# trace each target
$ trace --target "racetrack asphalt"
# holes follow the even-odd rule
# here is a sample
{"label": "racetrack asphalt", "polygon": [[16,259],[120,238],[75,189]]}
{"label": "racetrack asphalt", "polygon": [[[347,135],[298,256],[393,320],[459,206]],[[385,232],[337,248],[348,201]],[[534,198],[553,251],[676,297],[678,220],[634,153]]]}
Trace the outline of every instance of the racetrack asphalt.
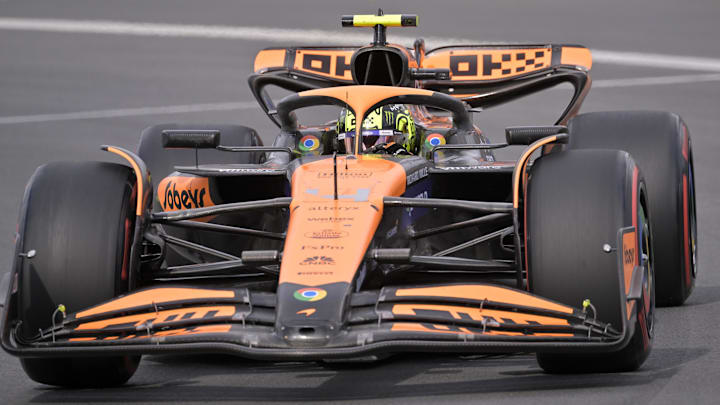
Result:
{"label": "racetrack asphalt", "polygon": [[[690,129],[695,155],[699,242],[699,276],[695,292],[683,307],[658,309],[655,347],[644,367],[633,373],[556,376],[543,374],[532,356],[400,356],[376,364],[338,367],[312,363],[263,363],[219,356],[148,356],[125,388],[105,390],[62,390],[36,384],[26,377],[16,358],[0,352],[0,398],[3,403],[209,402],[450,403],[572,403],[595,404],[636,403],[717,403],[720,391],[720,339],[716,329],[720,321],[720,252],[720,188],[715,174],[720,172],[720,81],[709,76],[719,71],[614,62],[601,52],[592,72],[596,85],[584,103],[583,112],[622,109],[668,110],[681,114]],[[0,28],[0,236],[0,274],[10,268],[17,213],[25,184],[37,166],[52,160],[117,160],[98,149],[104,143],[135,149],[142,128],[160,122],[238,123],[256,128],[268,144],[277,130],[253,103],[246,81],[256,51],[279,43],[260,40],[61,32],[4,29]],[[479,41],[579,43],[600,51],[676,56],[677,60],[720,59],[720,4],[715,0],[671,0],[605,1],[552,0],[540,2],[506,1],[286,1],[238,2],[230,0],[34,1],[0,0],[0,18],[28,19],[101,20],[189,25],[280,28],[338,30],[340,14],[371,13],[381,6],[388,12],[419,13],[420,28],[390,30],[390,34],[444,38],[475,38]],[[527,102],[483,113],[477,122],[492,138],[499,139],[504,125],[546,123],[553,111],[540,97]],[[510,151],[500,156],[511,159],[517,151]],[[677,79],[652,80],[669,75]]]}

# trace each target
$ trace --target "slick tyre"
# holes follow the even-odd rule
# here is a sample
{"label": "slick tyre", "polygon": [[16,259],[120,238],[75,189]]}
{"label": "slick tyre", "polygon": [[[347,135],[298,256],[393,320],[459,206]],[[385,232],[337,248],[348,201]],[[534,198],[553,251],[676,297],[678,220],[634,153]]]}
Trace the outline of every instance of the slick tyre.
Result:
{"label": "slick tyre", "polygon": [[[581,307],[584,300],[589,299],[595,310],[596,319],[608,323],[617,331],[623,331],[626,297],[625,268],[618,269],[623,248],[618,246],[618,233],[621,229],[634,226],[638,242],[632,257],[643,269],[642,299],[630,307],[630,319],[627,323],[630,340],[620,351],[598,354],[585,354],[539,353],[536,358],[543,369],[550,373],[615,372],[635,370],[644,362],[650,352],[653,338],[654,302],[654,280],[652,264],[652,247],[645,186],[641,173],[628,153],[615,150],[572,150],[550,154],[539,159],[531,169],[525,202],[526,222],[526,249],[528,284],[530,292],[576,307]],[[608,251],[607,245],[616,249]]]}
{"label": "slick tyre", "polygon": [[[19,235],[23,251],[34,251],[33,257],[23,257],[18,265],[18,316],[21,322],[19,336],[26,341],[38,338],[42,329],[46,331],[53,325],[53,313],[60,305],[64,305],[68,313],[78,312],[128,291],[128,270],[135,218],[135,177],[129,168],[118,164],[99,162],[59,162],[45,165],[37,169],[26,189],[20,220]],[[116,356],[97,358],[21,358],[22,366],[30,378],[40,383],[59,386],[88,387],[112,386],[124,383],[135,373],[141,356]],[[55,322],[60,322],[62,315],[56,314]]]}
{"label": "slick tyre", "polygon": [[570,149],[581,149],[596,148],[625,150],[630,154],[644,173],[650,205],[649,212],[653,219],[653,236],[656,254],[657,302],[660,306],[681,305],[690,295],[694,287],[697,273],[697,236],[693,156],[689,133],[685,124],[680,117],[672,113],[648,111],[598,112],[579,115],[569,122]]}

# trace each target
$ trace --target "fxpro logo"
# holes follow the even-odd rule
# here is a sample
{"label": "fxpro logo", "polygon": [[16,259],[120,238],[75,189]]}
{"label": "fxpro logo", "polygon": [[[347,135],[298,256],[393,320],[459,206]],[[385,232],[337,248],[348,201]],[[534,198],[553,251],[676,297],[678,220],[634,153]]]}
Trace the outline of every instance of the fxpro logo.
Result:
{"label": "fxpro logo", "polygon": [[204,207],[207,191],[205,187],[193,187],[192,183],[184,187],[181,185],[179,190],[175,181],[168,181],[164,190],[162,204],[164,210],[169,211],[167,210],[187,209]]}

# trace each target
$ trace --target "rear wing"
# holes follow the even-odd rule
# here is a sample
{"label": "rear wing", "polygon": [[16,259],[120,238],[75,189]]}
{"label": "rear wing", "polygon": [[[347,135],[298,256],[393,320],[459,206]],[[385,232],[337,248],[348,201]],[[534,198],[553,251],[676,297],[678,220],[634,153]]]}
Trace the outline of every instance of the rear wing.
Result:
{"label": "rear wing", "polygon": [[[257,54],[254,65],[255,73],[248,80],[253,94],[269,117],[278,125],[274,102],[263,88],[272,85],[295,92],[319,88],[359,84],[380,84],[423,88],[448,94],[462,99],[472,108],[486,109],[564,83],[573,84],[574,94],[555,124],[565,124],[578,110],[590,86],[589,70],[593,67],[590,49],[577,45],[509,44],[453,46],[440,47],[425,52],[423,40],[417,40],[414,49],[391,44],[365,47],[296,47],[264,49]],[[361,72],[355,71],[357,55],[385,51],[398,62],[386,69],[388,73],[397,72],[391,83],[362,83],[369,69],[365,61]]]}
{"label": "rear wing", "polygon": [[291,48],[270,48],[260,51],[256,56],[254,64],[254,70],[256,74],[277,73],[299,74],[307,78],[327,82],[328,86],[321,86],[326,87],[334,85],[345,85],[354,84],[351,72],[351,64],[352,56],[360,47],[293,47]]}
{"label": "rear wing", "polygon": [[579,68],[588,72],[592,65],[591,53],[587,48],[577,45],[470,45],[466,46],[452,46],[436,48],[427,52],[422,60],[422,66],[426,68],[448,68],[451,73],[450,81],[454,83],[479,83],[506,80],[534,74],[540,71],[562,67]]}
{"label": "rear wing", "polygon": [[[412,49],[395,46],[404,50],[409,58],[409,66],[430,69],[446,69],[450,71],[450,81],[454,83],[477,84],[506,80],[534,74],[540,71],[561,67],[578,68],[587,71],[591,70],[592,62],[590,50],[578,45],[529,45],[483,45],[449,46],[432,49],[417,56]],[[352,73],[352,57],[362,47],[291,47],[289,48],[268,48],[261,51],[255,57],[254,70],[256,74],[283,72],[305,76],[309,79],[324,81],[331,85],[354,84]]]}
{"label": "rear wing", "polygon": [[472,108],[488,108],[566,82],[572,83],[575,91],[570,102],[556,123],[563,124],[578,111],[590,84],[588,73],[592,66],[591,52],[583,46],[564,44],[513,44],[446,46],[426,51],[424,40],[418,39],[411,48],[386,42],[386,27],[417,26],[417,15],[384,15],[381,9],[376,15],[344,15],[341,20],[344,27],[373,27],[373,41],[370,45],[358,47],[296,47],[264,49],[257,54],[254,65],[255,74],[248,79],[252,92],[269,117],[279,126],[273,101],[264,89],[267,85],[273,85],[295,92],[319,88],[357,84],[422,88],[445,93],[462,99]]}
{"label": "rear wing", "polygon": [[450,80],[427,80],[421,84],[423,88],[448,94],[461,98],[472,108],[487,109],[555,86],[562,83],[569,83],[573,86],[574,92],[567,105],[555,124],[565,125],[572,116],[576,115],[591,85],[589,73],[592,66],[591,50],[579,45],[553,44],[555,45],[513,45],[451,46],[437,48],[427,52],[422,61],[422,66],[428,69],[447,67],[451,73]]}

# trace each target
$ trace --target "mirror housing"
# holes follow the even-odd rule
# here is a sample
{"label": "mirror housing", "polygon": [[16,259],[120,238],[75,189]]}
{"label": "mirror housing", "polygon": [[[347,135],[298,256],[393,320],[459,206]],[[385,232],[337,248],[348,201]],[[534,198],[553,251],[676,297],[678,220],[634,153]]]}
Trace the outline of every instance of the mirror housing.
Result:
{"label": "mirror housing", "polygon": [[184,148],[207,149],[215,149],[220,143],[220,130],[162,130],[162,146],[165,148]]}

